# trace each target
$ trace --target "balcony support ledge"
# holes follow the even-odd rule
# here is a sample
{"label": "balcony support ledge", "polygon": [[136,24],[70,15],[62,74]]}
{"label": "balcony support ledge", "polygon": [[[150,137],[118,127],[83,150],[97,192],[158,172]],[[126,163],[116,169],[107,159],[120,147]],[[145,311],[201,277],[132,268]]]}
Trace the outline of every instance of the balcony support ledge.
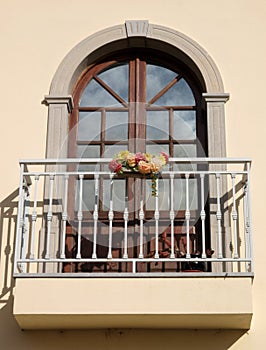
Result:
{"label": "balcony support ledge", "polygon": [[168,329],[172,328],[181,329],[249,329],[252,316],[252,308],[251,295],[252,279],[246,277],[240,278],[220,277],[188,278],[183,279],[173,278],[151,278],[147,279],[119,278],[48,278],[42,279],[36,278],[16,279],[16,286],[13,313],[21,329],[83,329],[106,328],[155,328]]}

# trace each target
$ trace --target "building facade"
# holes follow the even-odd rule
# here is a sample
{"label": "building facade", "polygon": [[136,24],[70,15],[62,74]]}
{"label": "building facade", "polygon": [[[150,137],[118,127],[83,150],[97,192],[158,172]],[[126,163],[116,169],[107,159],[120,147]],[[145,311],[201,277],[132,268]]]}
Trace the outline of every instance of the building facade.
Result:
{"label": "building facade", "polygon": [[[91,4],[82,1],[59,4],[28,1],[23,5],[15,1],[1,6],[5,17],[2,23],[3,71],[2,93],[4,97],[3,114],[2,162],[7,180],[1,184],[1,330],[3,348],[82,348],[105,349],[121,347],[136,348],[188,347],[233,349],[260,349],[264,344],[264,302],[263,238],[257,232],[262,232],[264,153],[262,132],[265,126],[260,105],[264,88],[263,67],[266,6],[265,1],[236,1],[218,9],[211,0],[200,4],[192,0],[172,2],[155,6],[149,0],[144,4],[120,2]],[[117,166],[126,164],[131,173],[117,175]],[[108,165],[118,153],[112,166]]]}

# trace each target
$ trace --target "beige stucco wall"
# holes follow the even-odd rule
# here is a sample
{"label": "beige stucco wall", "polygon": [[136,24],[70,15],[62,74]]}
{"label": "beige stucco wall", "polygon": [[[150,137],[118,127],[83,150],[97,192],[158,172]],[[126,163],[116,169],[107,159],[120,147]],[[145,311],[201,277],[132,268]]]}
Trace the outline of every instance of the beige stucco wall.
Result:
{"label": "beige stucco wall", "polygon": [[[264,202],[265,196],[264,175],[266,170],[265,157],[265,135],[266,125],[263,106],[266,76],[265,65],[266,2],[262,0],[223,0],[165,0],[160,3],[149,0],[143,1],[115,0],[111,1],[63,0],[12,0],[0,3],[1,19],[0,23],[1,57],[1,135],[0,139],[2,180],[0,186],[1,217],[0,228],[1,241],[0,264],[0,349],[72,349],[74,345],[76,349],[160,349],[166,347],[173,349],[180,347],[188,349],[263,349],[265,341],[265,305],[266,282],[264,264],[266,238],[264,234]],[[228,156],[237,157],[249,157],[253,158],[252,175],[252,199],[255,266],[255,277],[253,287],[253,303],[254,315],[250,331],[223,331],[127,330],[44,332],[20,331],[12,315],[14,284],[10,277],[12,264],[12,250],[16,201],[16,192],[19,174],[18,158],[43,158],[45,153],[46,123],[47,109],[40,104],[44,94],[48,93],[51,80],[60,62],[70,49],[83,39],[97,31],[123,22],[128,19],[147,19],[151,22],[166,26],[182,32],[195,40],[208,51],[218,66],[223,78],[226,92],[231,93],[231,98],[226,107],[226,127]]]}

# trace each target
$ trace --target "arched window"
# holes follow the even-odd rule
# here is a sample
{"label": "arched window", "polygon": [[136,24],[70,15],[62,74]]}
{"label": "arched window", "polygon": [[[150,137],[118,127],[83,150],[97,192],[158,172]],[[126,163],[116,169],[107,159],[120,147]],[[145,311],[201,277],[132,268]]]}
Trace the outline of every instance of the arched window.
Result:
{"label": "arched window", "polygon": [[[127,150],[134,153],[138,152],[158,154],[162,151],[173,157],[189,158],[206,156],[207,151],[206,132],[206,114],[202,107],[202,92],[200,83],[195,75],[181,62],[166,54],[155,50],[144,49],[140,50],[128,50],[116,53],[92,65],[83,73],[76,86],[73,93],[74,107],[69,120],[69,144],[68,157],[73,158],[111,158],[120,151]],[[155,203],[150,192],[151,180],[145,181],[145,185],[138,179],[122,179],[114,182],[114,223],[116,227],[116,235],[124,229],[123,215],[126,196],[128,200],[130,221],[128,225],[129,233],[128,239],[134,241],[134,234],[140,230],[139,213],[139,195],[143,190],[145,224],[144,229],[144,238],[147,243],[144,249],[146,255],[150,253],[154,234],[154,218]],[[177,248],[186,244],[184,236],[185,208],[185,177],[175,180],[176,195],[174,201],[174,209],[177,214],[175,221],[175,231],[179,240]],[[84,227],[83,245],[90,234],[90,228],[93,224],[92,216],[94,208],[94,176],[86,175],[83,182],[83,210],[87,213],[87,231]],[[169,191],[170,183],[169,178],[159,179],[160,234],[166,231],[169,224]],[[199,205],[197,179],[192,177],[189,181],[190,185],[191,232],[198,234],[193,236],[195,240],[193,250],[197,249],[200,237],[200,227],[196,228]],[[99,216],[103,221],[108,219],[109,201],[109,180],[101,180],[100,187]],[[72,216],[75,226],[75,212],[77,212],[79,187],[76,183],[76,202]],[[93,170],[87,166],[80,165],[79,170]],[[104,235],[105,227],[100,227],[98,235]],[[122,239],[118,246],[123,246]],[[193,165],[188,165],[187,171]],[[86,248],[83,252],[86,256]]]}
{"label": "arched window", "polygon": [[133,152],[142,152],[156,149],[156,145],[173,157],[181,155],[182,151],[191,156],[197,156],[199,152],[197,148],[197,139],[206,153],[206,119],[201,109],[202,92],[198,83],[191,73],[189,74],[181,63],[173,62],[168,58],[162,59],[159,54],[149,50],[141,50],[141,52],[127,55],[123,57],[109,60],[96,64],[86,72],[76,87],[74,94],[74,109],[71,117],[70,128],[72,128],[78,123],[76,138],[78,149],[70,148],[70,156],[80,156],[87,152],[96,157],[109,157],[117,149],[129,148]]}
{"label": "arched window", "polygon": [[[215,64],[207,53],[194,41],[180,33],[161,26],[150,24],[146,21],[130,21],[125,24],[113,27],[87,38],[73,49],[58,68],[51,86],[50,95],[46,97],[45,102],[49,107],[49,113],[47,147],[47,158],[82,157],[112,157],[120,150],[127,149],[133,152],[149,152],[166,151],[171,157],[203,157],[226,157],[225,140],[224,105],[230,95],[224,93],[221,76]],[[114,209],[118,214],[114,223],[118,228],[123,217],[122,208],[120,199],[129,198],[129,225],[133,233],[138,223],[138,204],[141,193],[145,195],[145,218],[152,218],[155,204],[149,198],[149,184],[143,189],[139,179],[122,179],[116,183]],[[175,223],[176,232],[182,233],[180,227],[185,219],[185,205],[181,195],[184,190],[184,179],[180,178],[175,185],[177,195],[174,204],[179,213]],[[108,218],[108,210],[109,194],[107,182],[103,179],[100,188],[100,200],[99,216],[103,223]],[[169,217],[169,199],[160,196],[169,189],[169,180],[160,178],[160,187],[166,190],[159,193],[160,209],[160,222]],[[84,180],[84,212],[92,212],[93,200],[92,180],[88,175]],[[192,209],[199,212],[198,183],[197,178],[190,178],[190,203]],[[211,229],[215,230],[216,224],[215,214],[210,211],[209,222]],[[194,228],[197,223],[192,214],[190,218],[191,232],[200,232],[200,228]],[[70,184],[73,194],[78,193],[78,182]],[[75,200],[71,200],[72,206],[73,218],[75,222],[76,209]],[[210,195],[215,197],[215,187],[210,183]],[[153,231],[152,221],[148,230]],[[84,230],[85,244],[86,245],[86,234]],[[216,236],[211,241],[215,244]]]}

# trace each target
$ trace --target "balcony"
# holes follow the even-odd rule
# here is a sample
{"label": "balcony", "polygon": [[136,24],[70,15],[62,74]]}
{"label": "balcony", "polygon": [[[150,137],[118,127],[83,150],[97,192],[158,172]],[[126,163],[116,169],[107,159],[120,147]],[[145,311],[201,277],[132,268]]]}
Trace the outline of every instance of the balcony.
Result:
{"label": "balcony", "polygon": [[[251,279],[253,271],[250,193],[250,160],[236,159],[201,158],[188,159],[170,158],[169,165],[156,180],[157,196],[152,196],[150,179],[141,176],[137,178],[118,176],[108,171],[107,165],[111,159],[71,159],[20,161],[21,170],[15,256],[14,260],[16,283],[14,314],[20,326],[28,329],[57,328],[140,327],[181,328],[249,328],[252,314],[251,299]],[[94,303],[81,303],[89,297]],[[177,291],[181,302],[175,303]]]}

